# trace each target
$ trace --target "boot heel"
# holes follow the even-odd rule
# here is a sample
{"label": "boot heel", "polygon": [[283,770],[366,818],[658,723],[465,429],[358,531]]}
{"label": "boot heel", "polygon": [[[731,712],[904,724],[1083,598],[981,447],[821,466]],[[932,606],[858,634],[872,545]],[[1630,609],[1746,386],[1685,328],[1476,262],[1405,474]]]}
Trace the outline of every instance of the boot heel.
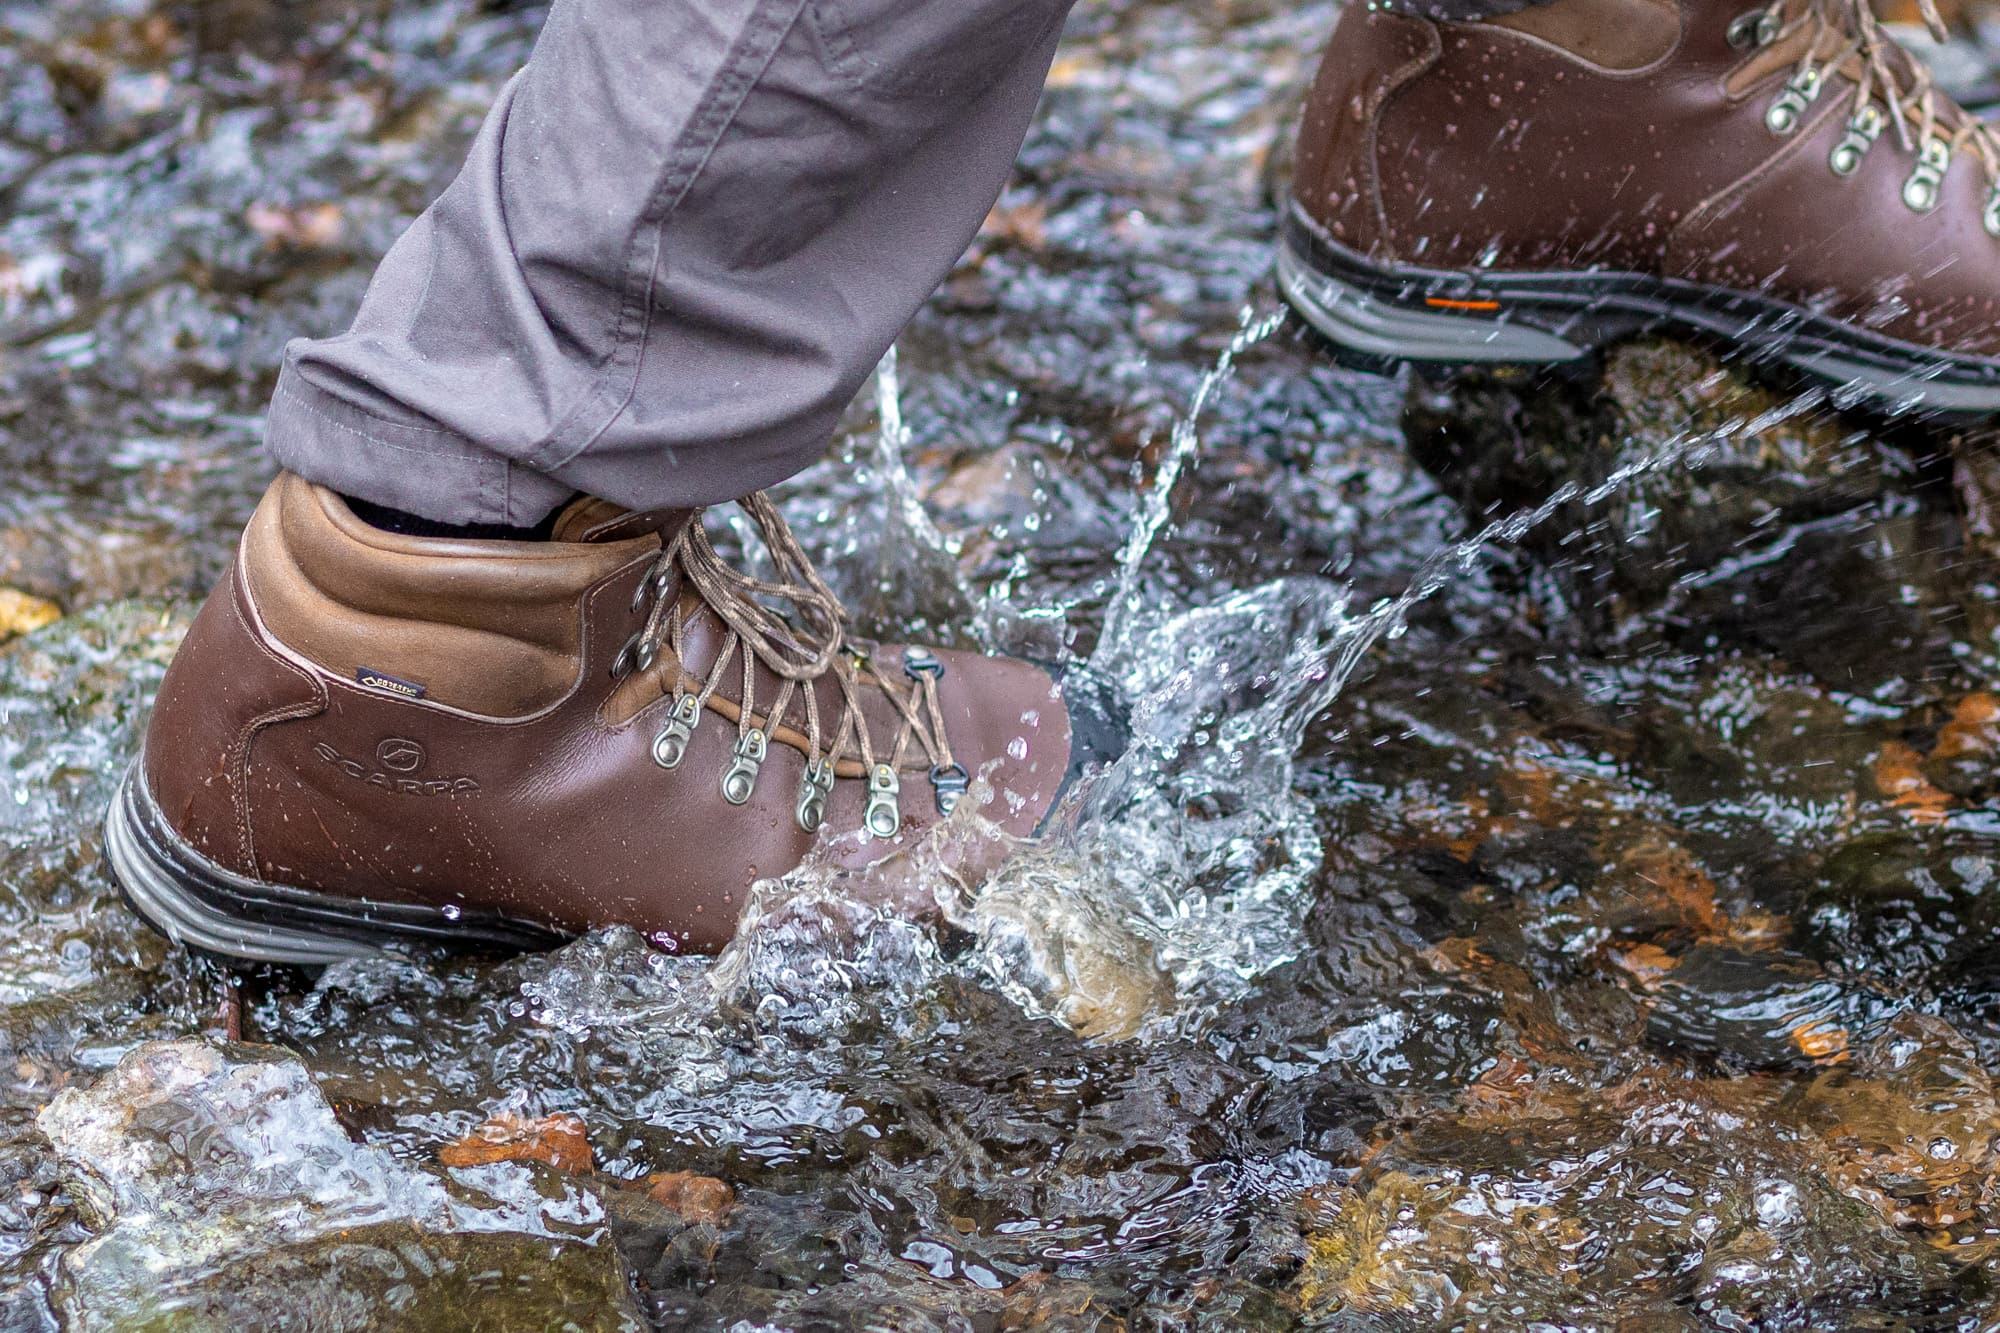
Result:
{"label": "boot heel", "polygon": [[220,909],[196,887],[201,879],[228,875],[160,826],[136,762],[119,785],[105,820],[104,853],[113,877],[130,905],[147,923],[171,941],[228,963],[271,963],[320,967],[346,958],[374,956],[381,951],[362,942],[254,922]]}
{"label": "boot heel", "polygon": [[1411,296],[1424,304],[1416,307],[1365,289],[1355,281],[1325,271],[1310,258],[1289,233],[1280,241],[1276,276],[1282,294],[1295,311],[1329,343],[1341,364],[1373,373],[1389,373],[1402,363],[1549,365],[1585,358],[1589,350],[1502,313],[1496,301]]}
{"label": "boot heel", "polygon": [[561,943],[563,937],[535,926],[484,913],[451,915],[436,907],[341,898],[247,879],[209,860],[172,832],[148,792],[136,760],[114,795],[104,825],[104,855],[112,875],[131,906],[150,925],[172,941],[230,964],[257,963],[317,967],[348,959],[381,956],[383,944],[393,940],[509,950],[544,949]]}

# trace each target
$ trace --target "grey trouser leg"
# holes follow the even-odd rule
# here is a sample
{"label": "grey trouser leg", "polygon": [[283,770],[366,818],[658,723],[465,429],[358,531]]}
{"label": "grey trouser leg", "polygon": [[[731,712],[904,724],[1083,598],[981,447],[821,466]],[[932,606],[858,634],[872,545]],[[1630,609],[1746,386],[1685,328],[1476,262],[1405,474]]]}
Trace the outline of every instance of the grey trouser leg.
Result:
{"label": "grey trouser leg", "polygon": [[283,466],[352,495],[448,522],[532,523],[576,490],[642,508],[731,500],[795,474],[821,454],[840,414],[894,338],[966,248],[1005,181],[1038,98],[1070,0],[559,0],[527,68],[503,92],[459,177],[385,257],[349,334],[290,346],[269,416],[268,443]]}

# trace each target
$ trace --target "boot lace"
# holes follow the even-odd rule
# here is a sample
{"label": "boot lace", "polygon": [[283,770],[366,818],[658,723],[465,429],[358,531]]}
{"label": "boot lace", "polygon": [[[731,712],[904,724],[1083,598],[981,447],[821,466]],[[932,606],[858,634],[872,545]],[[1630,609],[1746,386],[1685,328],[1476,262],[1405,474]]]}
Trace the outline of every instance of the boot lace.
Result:
{"label": "boot lace", "polygon": [[[1797,66],[1766,114],[1767,127],[1781,136],[1794,132],[1831,71],[1845,71],[1854,83],[1846,132],[1832,151],[1829,164],[1838,175],[1847,176],[1858,170],[1862,157],[1886,128],[1893,128],[1903,150],[1917,154],[1917,162],[1903,189],[1904,203],[1916,213],[1929,213],[1939,204],[1943,179],[1955,155],[1969,150],[1983,167],[1989,189],[1982,216],[1987,232],[2000,237],[2000,140],[1994,130],[1937,90],[1926,64],[1898,44],[1878,20],[1868,0],[1775,0],[1769,5],[1742,15],[1730,29],[1730,40],[1740,47],[1760,47],[1804,29],[1804,49]],[[1918,0],[1920,12],[1932,36],[1941,42],[1949,35],[1933,0]]]}
{"label": "boot lace", "polygon": [[[721,781],[725,799],[738,806],[750,801],[773,734],[792,717],[807,740],[807,763],[797,796],[795,818],[807,833],[820,829],[841,763],[856,760],[869,785],[862,826],[871,837],[896,837],[902,823],[900,769],[915,750],[924,755],[940,813],[949,814],[969,784],[969,775],[953,758],[939,699],[945,664],[927,648],[906,648],[901,684],[877,672],[868,653],[849,642],[845,609],[817,572],[774,503],[761,491],[737,503],[757,528],[770,559],[774,577],[755,578],[728,564],[712,546],[698,510],[661,554],[635,596],[635,608],[653,602],[647,621],[613,663],[614,677],[650,669],[663,649],[672,654],[673,707],[653,749],[655,761],[668,770],[679,768],[704,711],[736,667],[741,682],[735,747]],[[723,645],[704,679],[686,672],[688,631],[709,612],[721,620]],[[897,718],[893,739],[884,750],[873,734],[862,702],[870,689],[889,699]],[[781,683],[760,720],[757,711],[757,669],[760,665]],[[817,684],[830,678],[840,698],[838,720],[828,731]],[[690,612],[686,596],[665,596],[676,587],[694,590],[700,601]],[[790,616],[780,615],[773,602],[789,607]]]}

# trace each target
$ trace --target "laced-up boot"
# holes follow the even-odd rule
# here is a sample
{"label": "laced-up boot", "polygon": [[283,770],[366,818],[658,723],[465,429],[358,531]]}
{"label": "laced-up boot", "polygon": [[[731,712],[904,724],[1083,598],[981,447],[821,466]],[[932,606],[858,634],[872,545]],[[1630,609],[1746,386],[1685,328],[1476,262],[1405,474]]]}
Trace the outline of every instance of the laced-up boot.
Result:
{"label": "laced-up boot", "polygon": [[1400,362],[1561,364],[1645,329],[1686,330],[1809,374],[1883,410],[1961,413],[2000,409],[2000,141],[1932,85],[1928,69],[1887,34],[1862,0],[1557,0],[1494,20],[1460,24],[1410,18],[1351,3],[1340,20],[1304,115],[1279,271],[1288,300],[1350,361],[1378,369]]}
{"label": "laced-up boot", "polygon": [[393,534],[360,520],[334,492],[283,475],[252,517],[233,569],[199,614],[165,679],[143,748],[107,819],[107,858],[135,907],[170,936],[225,957],[310,965],[366,953],[393,939],[535,948],[605,923],[633,925],[669,949],[713,950],[729,940],[752,882],[792,870],[821,841],[835,863],[862,868],[912,844],[984,779],[987,819],[1012,834],[1031,834],[1073,779],[1119,743],[1108,711],[1073,725],[1063,686],[1036,664],[959,652],[862,644],[847,637],[844,612],[766,497],[741,502],[768,549],[770,578],[748,577],[718,556],[696,511],[630,513],[596,500],[572,504],[547,542],[443,540]]}

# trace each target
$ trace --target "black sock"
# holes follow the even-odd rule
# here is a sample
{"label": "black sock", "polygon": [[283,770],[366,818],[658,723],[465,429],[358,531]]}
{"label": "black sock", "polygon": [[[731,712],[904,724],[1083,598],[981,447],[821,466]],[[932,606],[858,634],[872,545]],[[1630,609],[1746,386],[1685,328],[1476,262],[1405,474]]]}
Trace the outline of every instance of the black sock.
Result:
{"label": "black sock", "polygon": [[389,532],[420,537],[484,540],[550,541],[562,505],[558,506],[538,523],[530,526],[515,526],[489,523],[449,524],[349,496],[342,496],[350,509],[366,523]]}

